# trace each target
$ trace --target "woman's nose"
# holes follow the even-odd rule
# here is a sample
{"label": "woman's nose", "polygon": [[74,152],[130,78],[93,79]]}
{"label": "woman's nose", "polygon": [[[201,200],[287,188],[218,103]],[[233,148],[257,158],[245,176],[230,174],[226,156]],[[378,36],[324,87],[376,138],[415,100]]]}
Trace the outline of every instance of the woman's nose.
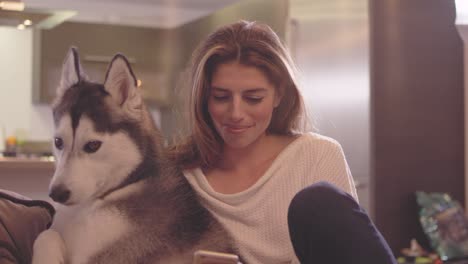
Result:
{"label": "woman's nose", "polygon": [[229,113],[229,117],[231,120],[232,121],[239,121],[243,119],[244,115],[244,111],[242,101],[238,99],[234,98],[232,101]]}

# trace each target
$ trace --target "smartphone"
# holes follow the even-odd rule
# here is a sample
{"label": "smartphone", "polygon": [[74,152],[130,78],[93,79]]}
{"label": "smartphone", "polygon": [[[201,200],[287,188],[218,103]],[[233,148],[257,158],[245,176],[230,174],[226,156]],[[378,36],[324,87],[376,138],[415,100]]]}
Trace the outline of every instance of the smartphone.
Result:
{"label": "smartphone", "polygon": [[237,255],[225,253],[211,251],[203,250],[199,250],[194,253],[194,255],[193,264],[242,264],[239,262],[239,258]]}

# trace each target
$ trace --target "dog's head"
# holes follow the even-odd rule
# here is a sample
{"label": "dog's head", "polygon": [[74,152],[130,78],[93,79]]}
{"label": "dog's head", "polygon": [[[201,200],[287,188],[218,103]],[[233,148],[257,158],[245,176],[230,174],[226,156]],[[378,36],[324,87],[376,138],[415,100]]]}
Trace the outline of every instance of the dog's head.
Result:
{"label": "dog's head", "polygon": [[90,82],[85,75],[80,64],[78,53],[75,48],[71,48],[63,64],[61,80],[57,91],[57,95],[52,107],[54,116],[55,130],[53,146],[56,163],[56,169],[49,188],[51,198],[60,203],[71,205],[94,199],[102,198],[114,190],[124,185],[138,180],[139,174],[153,163],[143,161],[155,158],[158,150],[153,148],[150,136],[157,136],[151,132],[154,127],[137,88],[137,82],[129,63],[123,55],[118,54],[110,62],[105,79],[104,84]]}

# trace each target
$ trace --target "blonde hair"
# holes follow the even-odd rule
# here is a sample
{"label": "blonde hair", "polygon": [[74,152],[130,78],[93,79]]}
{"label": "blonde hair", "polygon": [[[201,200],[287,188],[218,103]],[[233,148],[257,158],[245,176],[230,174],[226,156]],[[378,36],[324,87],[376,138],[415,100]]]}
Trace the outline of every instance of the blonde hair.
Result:
{"label": "blonde hair", "polygon": [[304,105],[303,100],[298,88],[294,65],[287,51],[274,31],[267,25],[246,21],[240,21],[220,28],[207,37],[193,53],[190,76],[190,94],[188,123],[190,135],[170,148],[169,153],[170,158],[183,168],[203,167],[207,168],[214,167],[222,153],[223,140],[219,135],[213,125],[207,108],[210,91],[210,85],[212,74],[218,65],[234,61],[247,66],[253,66],[262,71],[270,82],[274,85],[281,98],[280,104],[274,110],[267,133],[281,135],[292,135],[303,131],[306,123]]}

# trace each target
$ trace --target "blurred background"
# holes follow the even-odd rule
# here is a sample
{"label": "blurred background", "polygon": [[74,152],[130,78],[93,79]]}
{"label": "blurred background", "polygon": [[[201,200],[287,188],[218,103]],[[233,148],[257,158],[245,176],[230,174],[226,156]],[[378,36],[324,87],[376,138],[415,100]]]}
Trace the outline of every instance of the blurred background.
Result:
{"label": "blurred background", "polygon": [[311,119],[317,132],[337,139],[342,145],[357,185],[360,200],[395,252],[408,245],[413,237],[428,247],[428,242],[418,222],[418,208],[413,194],[418,191],[447,193],[465,205],[465,164],[464,71],[463,34],[468,35],[465,16],[468,12],[467,2],[449,0],[162,0],[81,0],[0,1],[0,149],[4,154],[0,161],[0,188],[12,190],[37,199],[47,199],[47,185],[53,171],[50,150],[53,126],[50,103],[54,95],[64,57],[70,45],[78,46],[85,71],[93,80],[102,81],[108,62],[117,51],[128,57],[141,84],[142,91],[157,123],[168,139],[180,131],[178,122],[185,93],[179,87],[191,54],[200,41],[219,26],[242,19],[259,21],[271,26],[288,47],[299,69],[301,87]]}

